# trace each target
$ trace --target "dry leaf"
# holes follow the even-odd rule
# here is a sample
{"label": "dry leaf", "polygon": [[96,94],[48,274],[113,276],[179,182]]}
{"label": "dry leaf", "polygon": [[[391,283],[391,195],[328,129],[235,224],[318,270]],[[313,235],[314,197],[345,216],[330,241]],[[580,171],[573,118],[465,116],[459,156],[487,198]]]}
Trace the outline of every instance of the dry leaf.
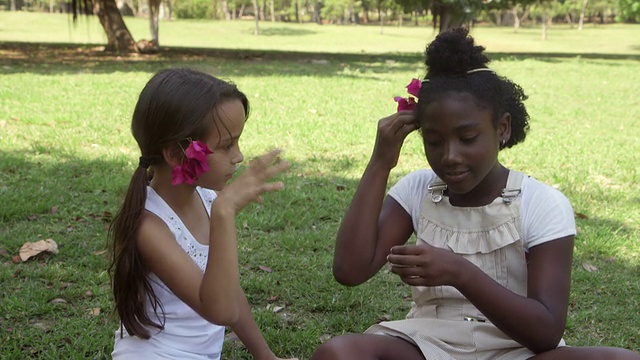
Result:
{"label": "dry leaf", "polygon": [[582,267],[588,272],[594,272],[598,270],[597,267],[596,267],[588,262],[587,263],[586,261],[582,263]]}
{"label": "dry leaf", "polygon": [[588,216],[584,215],[586,214],[578,213],[576,211],[575,215],[580,219],[588,219]]}
{"label": "dry leaf", "polygon": [[52,300],[49,303],[56,305],[57,304],[64,304],[68,302],[64,299],[60,298],[56,298]]}
{"label": "dry leaf", "polygon": [[34,221],[38,219],[38,215],[34,214],[29,216],[26,218],[30,221]]}
{"label": "dry leaf", "polygon": [[273,296],[267,299],[268,302],[271,303],[272,303],[278,300],[279,298],[280,297],[276,295],[274,296]]}
{"label": "dry leaf", "polygon": [[320,342],[323,343],[328,340],[332,338],[333,336],[329,334],[324,334],[319,337]]}
{"label": "dry leaf", "polygon": [[87,314],[94,317],[100,315],[100,313],[101,309],[99,308],[89,308],[91,309],[87,309]]}
{"label": "dry leaf", "polygon": [[12,262],[16,264],[19,263],[23,262],[22,261],[19,255],[16,255],[12,257]]}
{"label": "dry leaf", "polygon": [[268,273],[271,273],[272,271],[272,269],[266,266],[260,265],[259,264],[259,269]]}
{"label": "dry leaf", "polygon": [[229,333],[225,335],[224,340],[224,342],[230,341],[230,342],[234,341],[238,341],[239,339],[235,332],[231,331]]}
{"label": "dry leaf", "polygon": [[346,190],[346,185],[338,184],[336,186],[336,190],[338,191],[342,191]]}
{"label": "dry leaf", "polygon": [[285,308],[282,306],[278,306],[274,304],[268,304],[266,308],[268,309],[266,310],[271,310],[272,312],[277,313],[283,310]]}
{"label": "dry leaf", "polygon": [[57,214],[58,210],[58,206],[52,206],[50,210],[50,213],[53,214]]}
{"label": "dry leaf", "polygon": [[8,254],[7,250],[3,249],[5,248],[0,248],[0,255],[6,255]]}
{"label": "dry leaf", "polygon": [[376,323],[385,322],[385,321],[389,321],[391,320],[391,316],[388,314],[384,314],[376,320]]}
{"label": "dry leaf", "polygon": [[58,253],[58,247],[53,239],[47,239],[45,240],[41,240],[35,243],[27,242],[22,245],[19,251],[21,261],[26,261],[30,258],[43,252],[50,252],[56,254]]}
{"label": "dry leaf", "polygon": [[102,250],[100,251],[96,251],[91,253],[91,254],[96,255],[102,255],[108,252],[106,251],[108,250]]}

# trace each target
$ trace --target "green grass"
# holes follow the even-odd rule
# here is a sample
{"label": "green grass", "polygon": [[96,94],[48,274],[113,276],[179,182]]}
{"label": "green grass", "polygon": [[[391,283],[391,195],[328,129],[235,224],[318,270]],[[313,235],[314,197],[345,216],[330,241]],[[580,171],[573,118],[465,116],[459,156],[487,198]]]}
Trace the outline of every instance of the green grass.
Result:
{"label": "green grass", "polygon": [[[240,143],[247,159],[278,145],[294,166],[284,177],[286,191],[267,195],[265,203],[252,206],[240,215],[239,224],[242,282],[258,322],[276,354],[308,359],[325,336],[362,331],[386,314],[397,320],[407,314],[409,289],[386,270],[357,288],[344,288],[334,281],[330,271],[335,233],[371,151],[378,118],[394,111],[393,95],[403,94],[410,77],[423,75],[420,54],[431,34],[430,28],[388,28],[382,36],[375,27],[344,27],[263,23],[265,28],[292,29],[286,33],[256,38],[250,35],[251,22],[221,23],[175,21],[160,24],[163,45],[219,48],[213,51],[172,48],[157,56],[107,56],[90,50],[95,45],[41,46],[34,44],[0,44],[0,249],[7,250],[0,258],[0,359],[104,358],[110,353],[117,324],[113,318],[104,251],[109,214],[115,213],[139,155],[129,130],[130,117],[139,91],[154,71],[167,66],[191,66],[234,81],[249,95],[253,110]],[[565,338],[570,345],[608,345],[640,350],[638,331],[640,300],[640,210],[637,130],[640,126],[640,66],[636,26],[615,25],[575,31],[553,28],[548,43],[537,42],[538,29],[526,29],[514,36],[508,28],[477,28],[474,32],[496,57],[491,66],[526,88],[532,129],[526,142],[500,155],[506,166],[528,173],[564,191],[579,214],[576,244],[570,310]],[[0,13],[0,41],[102,43],[98,29],[89,40],[67,37],[66,16]],[[410,135],[390,182],[417,168],[426,166],[419,136]],[[11,260],[24,242],[54,238],[61,252],[14,265]],[[225,344],[225,358],[250,358],[237,341]],[[126,19],[136,37],[145,37],[146,21]],[[188,36],[183,27],[199,28],[210,35],[226,29],[225,36]],[[266,308],[270,303],[286,308],[277,314]],[[568,39],[589,38],[591,51],[581,42]],[[598,269],[588,273],[582,265],[586,261]],[[100,308],[99,316],[89,315],[88,310]],[[254,51],[219,50],[243,47]],[[589,56],[552,55],[559,52]],[[302,53],[282,53],[275,50],[294,50]],[[66,303],[51,303],[61,297]]]}

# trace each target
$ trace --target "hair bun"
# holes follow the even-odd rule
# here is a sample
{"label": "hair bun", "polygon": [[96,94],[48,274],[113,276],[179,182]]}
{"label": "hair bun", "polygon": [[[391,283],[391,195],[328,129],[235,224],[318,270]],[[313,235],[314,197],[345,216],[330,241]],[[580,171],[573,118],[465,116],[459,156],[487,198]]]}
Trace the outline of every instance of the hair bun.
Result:
{"label": "hair bun", "polygon": [[438,76],[447,76],[464,75],[468,71],[473,69],[486,67],[490,60],[483,53],[485,49],[483,46],[476,46],[473,39],[466,28],[454,28],[441,33],[427,46],[425,64],[427,68],[427,78]]}

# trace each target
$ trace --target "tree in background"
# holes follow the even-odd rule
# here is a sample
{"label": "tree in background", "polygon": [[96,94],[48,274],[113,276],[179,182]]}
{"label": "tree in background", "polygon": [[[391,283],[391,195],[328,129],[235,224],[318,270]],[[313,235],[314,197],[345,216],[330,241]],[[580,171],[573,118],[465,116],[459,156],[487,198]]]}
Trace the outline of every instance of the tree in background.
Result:
{"label": "tree in background", "polygon": [[640,22],[640,1],[636,0],[619,0],[619,12],[618,17],[620,21],[627,22],[633,22],[637,23]]}

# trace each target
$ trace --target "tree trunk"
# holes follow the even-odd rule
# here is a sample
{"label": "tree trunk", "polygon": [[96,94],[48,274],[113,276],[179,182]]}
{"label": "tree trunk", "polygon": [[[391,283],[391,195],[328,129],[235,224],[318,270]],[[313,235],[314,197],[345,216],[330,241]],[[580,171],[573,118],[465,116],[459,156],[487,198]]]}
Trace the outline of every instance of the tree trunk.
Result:
{"label": "tree trunk", "polygon": [[270,0],[269,2],[270,8],[270,17],[272,22],[275,22],[275,11],[274,0]]}
{"label": "tree trunk", "polygon": [[517,13],[518,7],[518,5],[515,5],[512,9],[513,16],[514,22],[514,27],[513,32],[516,33],[518,32],[520,25],[520,18],[519,18]]}
{"label": "tree trunk", "polygon": [[260,20],[265,20],[266,18],[265,13],[266,15],[266,6],[267,0],[263,0],[262,6],[260,8]]}
{"label": "tree trunk", "polygon": [[546,41],[547,39],[547,11],[544,2],[541,2],[542,10],[542,35],[541,37],[543,41]]}
{"label": "tree trunk", "polygon": [[566,13],[565,16],[566,21],[570,24],[570,28],[573,29],[574,25],[573,19],[571,15],[568,13]]}
{"label": "tree trunk", "polygon": [[460,8],[459,10],[456,6],[449,4],[439,6],[440,13],[439,15],[440,21],[439,32],[445,31],[449,29],[461,26],[463,23],[463,18],[460,13]]}
{"label": "tree trunk", "polygon": [[299,5],[298,0],[295,0],[295,22],[298,23],[300,22],[299,13]]}
{"label": "tree trunk", "polygon": [[312,19],[312,21],[316,22],[318,24],[322,24],[322,21],[320,13],[320,4],[319,0],[315,0],[314,3]]}
{"label": "tree trunk", "polygon": [[222,0],[222,8],[224,15],[225,20],[227,21],[231,20],[231,15],[229,10],[228,1],[226,0]]}
{"label": "tree trunk", "polygon": [[11,0],[10,3],[10,11],[16,11],[16,0]]}
{"label": "tree trunk", "polygon": [[152,40],[156,46],[159,46],[159,16],[160,0],[149,0],[149,12],[150,28]]}
{"label": "tree trunk", "polygon": [[171,0],[167,0],[165,1],[166,7],[166,19],[171,20],[172,18],[172,7]]}
{"label": "tree trunk", "polygon": [[254,35],[259,35],[259,7],[258,2],[257,0],[253,0],[253,5],[255,22]]}
{"label": "tree trunk", "polygon": [[245,4],[242,4],[237,16],[237,18],[241,18],[240,19],[243,17],[244,11],[246,7],[245,8]]}
{"label": "tree trunk", "polygon": [[114,0],[94,0],[94,12],[98,17],[103,28],[107,36],[108,42],[105,47],[105,51],[130,53],[138,51],[136,44],[131,34],[125,24]]}
{"label": "tree trunk", "polygon": [[578,29],[580,32],[583,28],[584,17],[588,0],[583,0],[579,19]]}
{"label": "tree trunk", "polygon": [[380,25],[380,34],[383,34],[384,32],[384,12],[379,9],[378,11],[379,15]]}

